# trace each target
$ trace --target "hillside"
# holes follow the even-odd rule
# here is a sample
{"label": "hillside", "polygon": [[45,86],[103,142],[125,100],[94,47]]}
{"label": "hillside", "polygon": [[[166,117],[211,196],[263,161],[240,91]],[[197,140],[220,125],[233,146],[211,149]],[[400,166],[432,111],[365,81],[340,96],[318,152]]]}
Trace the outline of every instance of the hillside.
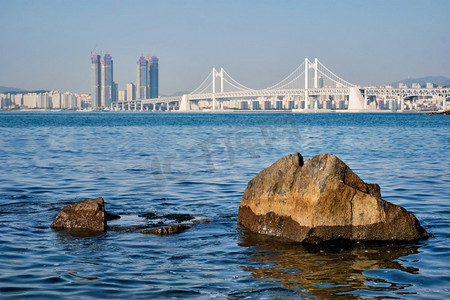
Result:
{"label": "hillside", "polygon": [[403,83],[408,85],[410,88],[413,83],[418,83],[422,86],[429,82],[433,83],[436,85],[449,86],[450,84],[450,78],[449,78],[442,76],[426,76],[428,77],[414,78],[409,78],[394,82],[390,84],[394,87],[398,87],[399,83]]}
{"label": "hillside", "polygon": [[13,92],[15,93],[20,92],[27,92],[27,91],[22,89],[11,87],[0,86],[0,93],[4,93]]}

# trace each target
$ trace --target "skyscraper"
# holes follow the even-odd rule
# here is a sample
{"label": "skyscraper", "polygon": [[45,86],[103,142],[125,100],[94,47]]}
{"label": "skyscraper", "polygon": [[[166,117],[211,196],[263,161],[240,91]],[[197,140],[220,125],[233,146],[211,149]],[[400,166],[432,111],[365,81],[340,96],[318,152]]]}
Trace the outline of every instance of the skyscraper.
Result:
{"label": "skyscraper", "polygon": [[91,53],[91,86],[92,108],[96,108],[101,107],[101,68],[100,64],[101,64],[101,56],[95,53]]}
{"label": "skyscraper", "polygon": [[101,107],[109,107],[114,99],[115,98],[113,76],[113,62],[112,58],[110,54],[106,53],[101,63],[102,78],[101,83],[102,83],[101,100]]}
{"label": "skyscraper", "polygon": [[150,93],[150,98],[158,98],[159,96],[159,61],[157,57],[153,55],[149,61],[149,65]]}
{"label": "skyscraper", "polygon": [[144,56],[141,56],[137,62],[137,87],[136,98],[139,99],[147,99],[148,95],[147,87],[148,81],[148,63]]}
{"label": "skyscraper", "polygon": [[118,85],[117,83],[113,81],[113,87],[112,102],[117,101],[118,97],[118,93],[119,89],[118,90]]}

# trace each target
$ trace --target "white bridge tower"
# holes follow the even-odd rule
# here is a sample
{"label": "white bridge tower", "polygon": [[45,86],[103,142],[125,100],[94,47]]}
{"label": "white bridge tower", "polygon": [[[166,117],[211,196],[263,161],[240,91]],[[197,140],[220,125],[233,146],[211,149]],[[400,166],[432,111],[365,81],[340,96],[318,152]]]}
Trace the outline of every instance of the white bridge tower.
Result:
{"label": "white bridge tower", "polygon": [[221,68],[219,73],[213,66],[212,71],[212,109],[213,111],[216,110],[216,95],[215,97],[216,91],[216,78],[219,77],[220,77],[220,93],[223,93],[224,91],[224,70],[225,69]]}

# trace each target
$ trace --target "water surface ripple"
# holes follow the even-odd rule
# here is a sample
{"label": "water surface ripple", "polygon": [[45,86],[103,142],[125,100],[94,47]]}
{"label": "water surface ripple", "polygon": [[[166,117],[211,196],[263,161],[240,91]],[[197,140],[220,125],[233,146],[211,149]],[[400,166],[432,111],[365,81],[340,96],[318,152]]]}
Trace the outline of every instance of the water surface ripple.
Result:
{"label": "water surface ripple", "polygon": [[[450,297],[450,164],[450,119],[446,116],[428,116],[412,114],[293,114],[237,113],[225,114],[125,113],[31,113],[1,112],[0,121],[0,296],[7,298],[219,298],[239,299],[246,298],[375,298],[445,299]],[[320,153],[334,153],[345,161],[363,180],[380,184],[383,198],[411,210],[434,237],[414,244],[378,245],[361,244],[351,248],[331,247],[308,247],[250,234],[237,225],[237,212],[242,194],[249,180],[258,172],[282,156],[299,151],[306,159]],[[105,198],[108,211],[133,216],[113,222],[146,223],[137,217],[141,212],[185,213],[207,217],[211,222],[199,224],[180,234],[166,237],[110,231],[99,236],[81,237],[51,230],[49,226],[57,213],[67,202],[100,196]]]}

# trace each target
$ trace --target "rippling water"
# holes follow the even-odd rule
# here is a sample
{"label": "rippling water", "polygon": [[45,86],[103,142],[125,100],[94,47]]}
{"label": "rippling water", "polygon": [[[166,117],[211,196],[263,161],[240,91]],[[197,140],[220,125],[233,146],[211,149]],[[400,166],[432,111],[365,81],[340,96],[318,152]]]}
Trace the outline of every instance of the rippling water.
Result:
{"label": "rippling water", "polygon": [[[429,116],[410,114],[265,114],[85,113],[22,113],[1,112],[0,120],[0,297],[17,298],[232,298],[391,298],[444,299],[450,297],[450,141],[450,119],[446,116]],[[401,245],[361,245],[343,249],[329,246],[307,247],[247,233],[237,225],[237,212],[242,194],[249,179],[282,156],[299,151],[306,159],[323,152],[336,154],[350,166],[363,180],[380,184],[383,198],[413,211],[433,237],[415,244]],[[196,225],[181,234],[163,237],[136,233],[112,232],[84,238],[50,230],[49,225],[65,202],[99,197],[105,197],[107,211],[130,216],[110,223],[133,225],[147,222],[137,215],[143,212],[170,213],[187,213],[208,218],[210,222]]]}

